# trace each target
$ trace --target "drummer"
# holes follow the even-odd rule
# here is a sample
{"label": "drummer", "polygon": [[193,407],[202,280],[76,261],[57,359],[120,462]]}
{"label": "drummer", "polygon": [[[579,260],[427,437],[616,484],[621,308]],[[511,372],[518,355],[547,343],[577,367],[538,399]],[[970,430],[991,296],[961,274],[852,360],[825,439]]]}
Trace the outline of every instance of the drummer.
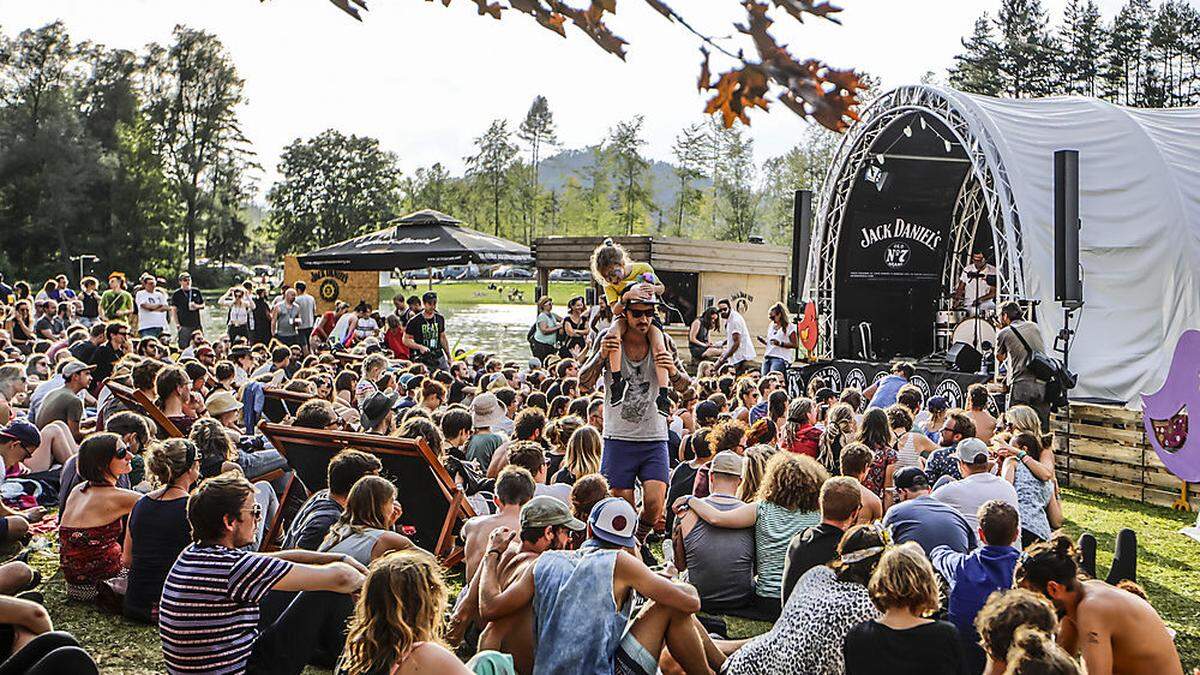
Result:
{"label": "drummer", "polygon": [[954,293],[955,304],[965,309],[970,316],[993,316],[995,308],[997,270],[994,265],[990,264],[984,252],[972,252],[969,264],[965,266]]}

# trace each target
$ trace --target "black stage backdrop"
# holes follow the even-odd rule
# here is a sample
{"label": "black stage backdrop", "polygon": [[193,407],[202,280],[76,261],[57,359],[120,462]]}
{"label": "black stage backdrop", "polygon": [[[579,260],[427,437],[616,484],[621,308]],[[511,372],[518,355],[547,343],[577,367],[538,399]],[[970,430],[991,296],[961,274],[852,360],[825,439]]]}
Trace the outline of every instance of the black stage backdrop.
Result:
{"label": "black stage backdrop", "polygon": [[[884,362],[870,362],[839,359],[792,367],[787,371],[787,385],[790,396],[807,395],[808,385],[812,378],[818,376],[824,379],[829,387],[838,392],[847,387],[855,387],[862,390],[891,372],[891,364]],[[935,395],[947,398],[951,408],[965,407],[967,389],[971,384],[989,381],[989,376],[945,370],[935,370],[918,366],[910,383],[921,389],[925,399]]]}

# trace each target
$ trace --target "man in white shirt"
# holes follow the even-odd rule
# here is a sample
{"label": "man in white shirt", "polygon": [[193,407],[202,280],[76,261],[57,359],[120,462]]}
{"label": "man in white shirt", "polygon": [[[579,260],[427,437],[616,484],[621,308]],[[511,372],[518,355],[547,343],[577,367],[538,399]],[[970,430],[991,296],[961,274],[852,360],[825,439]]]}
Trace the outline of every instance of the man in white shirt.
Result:
{"label": "man in white shirt", "polygon": [[747,370],[751,365],[750,361],[756,358],[757,354],[745,320],[740,313],[733,309],[731,299],[723,298],[718,303],[719,314],[725,323],[725,331],[726,337],[723,352],[715,364],[718,371],[727,363],[734,366],[740,372]]}
{"label": "man in white shirt", "polygon": [[954,508],[963,516],[973,532],[978,529],[977,511],[982,504],[993,499],[1000,500],[1010,504],[1014,509],[1018,508],[1018,499],[1014,486],[1003,478],[991,472],[992,464],[989,460],[987,445],[982,441],[973,437],[960,440],[955,452],[962,479],[946,483],[932,492],[932,497]]}
{"label": "man in white shirt", "polygon": [[954,294],[955,300],[973,316],[985,315],[993,313],[996,307],[995,303],[996,291],[994,284],[997,274],[996,268],[987,262],[986,254],[979,252],[974,252],[971,256],[971,261],[964,269]]}
{"label": "man in white shirt", "polygon": [[295,285],[296,296],[294,301],[300,310],[300,319],[298,327],[298,342],[304,354],[309,354],[311,337],[315,322],[315,300],[313,296],[307,293],[307,284],[303,281],[297,281]]}
{"label": "man in white shirt", "polygon": [[142,288],[138,290],[135,296],[135,303],[138,313],[138,331],[140,337],[160,337],[169,324],[167,319],[169,307],[166,294],[156,288],[157,279],[149,273],[144,273],[141,278]]}

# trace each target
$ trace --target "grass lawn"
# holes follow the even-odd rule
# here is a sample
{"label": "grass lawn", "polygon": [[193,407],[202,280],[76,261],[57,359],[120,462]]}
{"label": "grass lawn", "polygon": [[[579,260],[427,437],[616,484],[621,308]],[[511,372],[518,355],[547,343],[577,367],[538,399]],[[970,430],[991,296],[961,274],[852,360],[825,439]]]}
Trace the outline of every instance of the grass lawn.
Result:
{"label": "grass lawn", "polygon": [[[519,279],[486,279],[471,281],[453,281],[434,283],[433,290],[439,294],[439,304],[461,305],[484,304],[521,304],[532,305],[536,302],[534,281]],[[585,295],[586,282],[561,282],[555,281],[549,283],[549,292],[559,312],[565,312],[567,301],[572,297]],[[401,291],[398,286],[384,287],[380,289],[381,304],[386,307],[390,306],[390,297],[402,291],[405,295],[420,294],[428,290],[427,281],[417,279],[417,288]]]}
{"label": "grass lawn", "polygon": [[[1171,628],[1178,632],[1177,643],[1186,672],[1200,664],[1200,544],[1178,533],[1179,529],[1194,522],[1194,515],[1064,488],[1064,508],[1068,520],[1066,528],[1074,537],[1085,529],[1095,534],[1099,542],[1098,573],[1104,575],[1111,560],[1113,542],[1118,529],[1129,527],[1138,533],[1140,549],[1138,570],[1140,582],[1148,594],[1152,603]],[[43,584],[47,604],[57,629],[71,631],[97,660],[103,673],[146,674],[163,672],[159,640],[154,629],[101,614],[91,607],[66,602],[55,548],[36,553],[32,562],[50,579]],[[769,624],[735,619],[729,619],[730,637],[747,637],[767,631]],[[461,575],[451,579],[452,594],[456,594],[461,584]]]}

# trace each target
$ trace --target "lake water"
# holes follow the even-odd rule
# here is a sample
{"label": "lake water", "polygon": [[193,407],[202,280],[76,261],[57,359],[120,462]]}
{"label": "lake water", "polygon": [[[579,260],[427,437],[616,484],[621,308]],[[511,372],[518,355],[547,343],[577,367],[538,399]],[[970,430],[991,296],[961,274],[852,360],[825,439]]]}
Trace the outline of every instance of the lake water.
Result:
{"label": "lake water", "polygon": [[[439,311],[445,316],[449,342],[452,349],[459,348],[496,354],[502,359],[523,362],[531,356],[525,337],[536,316],[536,309],[533,305],[499,304],[452,305],[439,305]],[[215,299],[207,298],[208,306],[202,317],[204,332],[211,338],[225,333],[226,310],[215,305]]]}

